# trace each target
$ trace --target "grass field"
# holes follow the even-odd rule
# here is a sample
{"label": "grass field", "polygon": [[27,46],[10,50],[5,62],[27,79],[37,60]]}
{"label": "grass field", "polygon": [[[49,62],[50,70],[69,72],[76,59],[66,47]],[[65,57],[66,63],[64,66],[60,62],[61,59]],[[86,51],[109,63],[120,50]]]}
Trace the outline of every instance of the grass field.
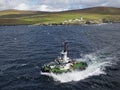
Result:
{"label": "grass field", "polygon": [[[79,10],[66,11],[60,12],[43,12],[37,11],[39,12],[35,11],[26,11],[10,10],[0,11],[0,25],[34,25],[32,24],[36,25],[40,25],[47,24],[45,25],[52,24],[79,24],[83,23],[81,24],[88,22],[86,21],[90,21],[94,23],[111,22],[120,22],[120,8],[106,7],[93,7],[95,8],[90,8]],[[80,19],[82,16],[82,21],[78,21],[76,20],[75,22],[75,19]],[[66,22],[66,23],[63,22],[67,21]]]}

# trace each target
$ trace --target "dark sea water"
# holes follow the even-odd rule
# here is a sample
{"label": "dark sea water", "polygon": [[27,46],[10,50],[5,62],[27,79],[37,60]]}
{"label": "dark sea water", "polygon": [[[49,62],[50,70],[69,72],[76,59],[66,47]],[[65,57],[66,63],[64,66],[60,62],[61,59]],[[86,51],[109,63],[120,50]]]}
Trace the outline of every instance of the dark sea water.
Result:
{"label": "dark sea water", "polygon": [[[120,24],[115,23],[117,24],[111,24],[91,25],[87,25],[81,26],[77,25],[71,26],[0,26],[0,90],[120,90]],[[86,70],[79,72],[81,71],[74,71],[69,73],[59,74],[57,75],[52,73],[48,74],[45,74],[41,73],[40,69],[41,65],[42,65],[55,59],[59,54],[59,53],[63,48],[63,44],[64,40],[69,42],[68,55],[70,58],[75,59],[79,61],[85,61],[88,63],[88,67]],[[91,62],[88,61],[91,60]]]}

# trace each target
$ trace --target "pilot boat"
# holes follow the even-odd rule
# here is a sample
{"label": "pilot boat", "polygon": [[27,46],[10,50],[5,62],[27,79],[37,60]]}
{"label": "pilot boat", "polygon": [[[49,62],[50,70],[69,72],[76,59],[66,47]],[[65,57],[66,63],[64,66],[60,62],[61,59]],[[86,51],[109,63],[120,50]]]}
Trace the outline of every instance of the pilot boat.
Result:
{"label": "pilot boat", "polygon": [[61,55],[59,56],[53,61],[43,65],[41,68],[41,70],[44,74],[44,72],[51,73],[65,73],[70,72],[76,70],[80,71],[85,70],[88,66],[86,62],[73,60],[68,57],[67,54],[67,50],[68,46],[66,41],[64,44],[64,50],[61,50],[63,51],[59,54]]}

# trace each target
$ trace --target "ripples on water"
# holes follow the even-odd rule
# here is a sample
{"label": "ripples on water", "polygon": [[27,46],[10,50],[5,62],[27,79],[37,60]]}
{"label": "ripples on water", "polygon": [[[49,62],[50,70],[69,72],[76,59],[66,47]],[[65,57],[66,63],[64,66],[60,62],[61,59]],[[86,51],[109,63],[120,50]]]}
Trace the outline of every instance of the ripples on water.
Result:
{"label": "ripples on water", "polygon": [[[119,63],[120,65],[119,59],[120,61],[120,24],[102,24],[104,25],[100,25],[72,26],[1,26],[0,29],[0,90],[54,90],[67,90],[65,89],[72,90],[119,90],[120,88],[120,68]],[[63,49],[62,44],[65,40],[69,41],[69,51],[68,55],[73,59],[75,59],[81,61],[87,61],[89,64],[88,68],[84,71],[80,72],[75,71],[75,72],[58,75],[52,74],[54,73],[43,75],[40,74],[40,68],[44,63],[49,62],[55,59],[59,54],[59,52]],[[88,62],[90,58],[91,62]]]}

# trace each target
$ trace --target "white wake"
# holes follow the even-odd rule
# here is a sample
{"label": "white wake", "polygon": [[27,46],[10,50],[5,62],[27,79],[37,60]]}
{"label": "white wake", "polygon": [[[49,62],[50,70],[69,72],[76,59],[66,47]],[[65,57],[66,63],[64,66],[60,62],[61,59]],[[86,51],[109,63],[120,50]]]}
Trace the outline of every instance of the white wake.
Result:
{"label": "white wake", "polygon": [[47,73],[43,73],[41,72],[42,75],[46,75],[52,77],[54,77],[52,78],[56,81],[61,81],[59,82],[64,83],[74,81],[79,81],[87,78],[91,76],[94,76],[102,74],[107,74],[104,72],[105,66],[111,65],[111,60],[109,59],[112,59],[107,57],[106,59],[105,57],[101,59],[100,57],[95,54],[86,54],[88,55],[83,55],[83,57],[79,59],[77,59],[75,60],[82,61],[86,61],[88,64],[88,66],[86,70],[80,71],[75,71],[61,74]]}

